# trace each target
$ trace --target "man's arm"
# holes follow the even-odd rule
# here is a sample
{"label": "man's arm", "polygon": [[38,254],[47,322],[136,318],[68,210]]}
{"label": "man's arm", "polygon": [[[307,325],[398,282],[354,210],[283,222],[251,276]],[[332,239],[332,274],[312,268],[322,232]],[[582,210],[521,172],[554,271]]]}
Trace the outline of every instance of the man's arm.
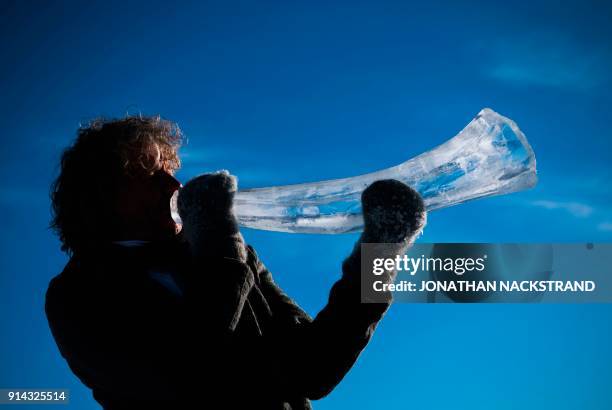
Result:
{"label": "man's arm", "polygon": [[260,280],[259,286],[271,308],[275,322],[275,329],[256,342],[257,349],[261,354],[253,358],[249,368],[268,368],[263,379],[270,389],[280,393],[287,400],[293,397],[306,397],[312,399],[319,399],[331,392],[347,373],[369,341],[378,321],[381,319],[389,304],[364,304],[360,302],[359,271],[357,266],[345,263],[343,267],[343,277],[332,287],[327,306],[313,319],[276,285],[271,274],[253,252],[249,262],[257,266]]}
{"label": "man's arm", "polygon": [[221,332],[234,331],[244,309],[248,295],[254,283],[254,276],[247,264],[247,251],[235,217],[232,212],[233,197],[237,189],[236,179],[225,170],[215,173],[202,175],[190,180],[180,192],[178,199],[178,209],[183,223],[182,234],[189,246],[192,258],[190,272],[185,279],[185,296],[192,309],[199,311],[211,328]]}
{"label": "man's arm", "polygon": [[[272,281],[271,275],[252,250],[250,263],[263,275],[261,282],[262,292],[280,314],[294,320],[295,326],[289,326],[264,338],[265,360],[268,366],[278,366],[271,374],[283,375],[276,380],[279,389],[289,396],[316,399],[323,397],[333,390],[351,368],[371,337],[375,328],[391,303],[391,293],[384,294],[382,303],[364,303],[361,299],[361,243],[388,243],[380,249],[380,257],[393,257],[397,254],[403,254],[425,225],[425,212],[423,202],[415,191],[396,181],[379,181],[366,190],[362,198],[364,211],[365,229],[353,252],[343,263],[341,279],[333,285],[327,304],[313,321],[285,294]],[[387,283],[394,281],[395,271],[377,278]]]}
{"label": "man's arm", "polygon": [[[208,363],[220,384],[233,383],[236,377],[246,380],[241,389],[263,396],[269,395],[287,400],[299,397],[318,399],[329,393],[343,378],[368,342],[376,326],[392,301],[389,293],[384,303],[361,303],[360,243],[388,243],[396,245],[385,248],[389,255],[404,253],[425,224],[425,210],[421,198],[415,191],[398,181],[388,180],[375,182],[363,192],[362,199],[365,228],[354,251],[344,263],[342,278],[332,287],[328,303],[314,320],[295,321],[299,316],[307,318],[273,282],[269,273],[262,276],[262,292],[267,292],[271,302],[281,307],[279,311],[295,322],[295,326],[280,327],[259,337],[245,339],[234,335],[233,330],[244,309],[246,298],[253,284],[249,275],[248,254],[232,212],[232,198],[236,189],[235,182],[226,172],[198,177],[199,184],[188,183],[179,196],[179,212],[185,224],[183,228],[196,262],[204,263],[209,258],[227,267],[232,266],[238,274],[226,281],[226,271],[221,270],[218,276],[197,277],[191,290],[192,300],[199,300],[206,304],[204,308],[192,310],[196,321],[200,314],[207,320],[212,315],[212,323],[219,323],[216,316],[222,317],[221,326],[210,327],[208,340],[216,345]],[[396,272],[389,272],[378,279],[388,282],[393,281]],[[218,290],[219,282],[224,283],[223,291]],[[217,251],[207,252],[211,247]]]}

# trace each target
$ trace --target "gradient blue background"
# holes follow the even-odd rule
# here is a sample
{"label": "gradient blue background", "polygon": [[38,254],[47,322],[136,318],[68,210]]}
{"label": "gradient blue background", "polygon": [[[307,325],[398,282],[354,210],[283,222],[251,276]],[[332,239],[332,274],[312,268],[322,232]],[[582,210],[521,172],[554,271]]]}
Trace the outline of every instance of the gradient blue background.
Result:
{"label": "gradient blue background", "polygon": [[[43,314],[43,296],[49,279],[60,271],[67,260],[49,229],[48,187],[56,173],[60,150],[71,142],[79,125],[98,115],[121,116],[127,113],[160,114],[179,123],[190,140],[183,150],[184,167],[179,175],[183,182],[197,173],[226,167],[238,176],[243,188],[357,175],[393,165],[431,148],[456,134],[482,107],[490,107],[518,122],[537,153],[540,184],[531,191],[473,202],[432,213],[423,241],[609,242],[612,238],[610,109],[612,97],[611,7],[603,1],[451,2],[248,2],[138,3],[25,2],[1,0],[0,137],[0,217],[0,387],[57,387],[72,389],[72,408],[89,409],[98,407],[60,358]],[[611,305],[397,305],[391,309],[369,346],[339,388],[314,406],[318,409],[490,409],[610,409],[612,369]],[[245,230],[246,239],[255,246],[281,286],[313,315],[325,304],[328,289],[338,276],[340,263],[358,236],[293,235]]]}

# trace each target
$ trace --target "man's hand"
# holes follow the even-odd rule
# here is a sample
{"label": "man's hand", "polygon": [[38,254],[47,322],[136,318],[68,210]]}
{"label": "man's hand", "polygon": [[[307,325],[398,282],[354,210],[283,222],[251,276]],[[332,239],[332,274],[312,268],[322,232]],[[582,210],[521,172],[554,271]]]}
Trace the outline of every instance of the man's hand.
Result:
{"label": "man's hand", "polygon": [[246,261],[247,253],[233,210],[233,200],[237,187],[237,179],[227,171],[223,170],[213,173],[201,175],[190,180],[179,193],[177,204],[179,214],[183,223],[183,234],[194,253],[199,254],[206,253]]}
{"label": "man's hand", "polygon": [[425,206],[422,199],[418,193],[407,185],[397,180],[390,179],[375,181],[362,192],[362,203],[364,222],[364,231],[361,242],[411,244],[426,225],[426,215]]}
{"label": "man's hand", "polygon": [[[343,268],[345,273],[358,280],[361,276],[361,243],[378,244],[372,246],[372,257],[381,258],[393,258],[397,255],[404,255],[426,224],[426,212],[424,204],[419,194],[414,190],[400,181],[389,179],[376,181],[366,188],[362,194],[362,204],[364,223],[364,230],[351,255],[344,261]],[[390,271],[383,277],[377,277],[388,283],[392,282],[396,276],[396,271]]]}

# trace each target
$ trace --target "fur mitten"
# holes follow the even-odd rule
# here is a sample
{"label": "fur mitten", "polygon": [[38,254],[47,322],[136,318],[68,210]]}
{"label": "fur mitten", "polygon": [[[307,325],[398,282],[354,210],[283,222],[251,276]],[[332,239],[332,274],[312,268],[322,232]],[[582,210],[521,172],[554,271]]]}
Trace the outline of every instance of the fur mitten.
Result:
{"label": "fur mitten", "polygon": [[[353,272],[357,274],[361,269],[361,243],[382,244],[376,248],[376,258],[395,258],[395,255],[403,255],[422,231],[426,223],[426,210],[422,199],[416,191],[400,181],[389,179],[374,182],[364,190],[361,196],[364,221],[364,230],[352,253],[344,262],[345,272]],[[388,276],[384,278],[387,283],[394,280],[396,272],[390,272]]]}
{"label": "fur mitten", "polygon": [[237,189],[237,181],[235,176],[230,175],[228,171],[223,170],[213,173],[200,175],[190,180],[180,191],[177,203],[178,211],[182,221],[183,235],[195,256],[207,256],[226,257],[246,262],[247,258],[247,251],[234,214],[232,210],[234,196]]}

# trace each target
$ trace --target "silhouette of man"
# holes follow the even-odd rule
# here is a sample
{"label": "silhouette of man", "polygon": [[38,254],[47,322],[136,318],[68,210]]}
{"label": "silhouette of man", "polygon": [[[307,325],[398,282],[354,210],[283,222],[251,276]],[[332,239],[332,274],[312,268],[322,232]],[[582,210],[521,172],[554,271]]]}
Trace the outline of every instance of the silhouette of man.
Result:
{"label": "silhouette of man", "polygon": [[[217,408],[311,409],[310,400],[324,397],[342,380],[370,339],[375,328],[391,302],[391,296],[386,294],[383,302],[363,303],[360,297],[360,242],[393,242],[392,253],[405,252],[425,223],[424,205],[417,193],[397,180],[375,181],[362,195],[365,228],[351,255],[343,262],[341,278],[332,286],[327,306],[313,319],[277,286],[251,246],[245,245],[232,211],[232,200],[237,187],[235,178],[224,171],[200,176],[188,182],[180,192],[178,206],[183,223],[182,230],[171,218],[169,201],[181,184],[172,176],[180,164],[177,152],[182,136],[176,124],[157,117],[139,117],[95,121],[78,131],[76,142],[63,153],[59,175],[52,188],[53,225],[70,259],[62,273],[51,280],[46,298],[46,314],[59,350],[76,376],[93,391],[94,398],[106,409],[210,407],[213,402]],[[376,280],[393,281],[396,272],[390,272]]]}

